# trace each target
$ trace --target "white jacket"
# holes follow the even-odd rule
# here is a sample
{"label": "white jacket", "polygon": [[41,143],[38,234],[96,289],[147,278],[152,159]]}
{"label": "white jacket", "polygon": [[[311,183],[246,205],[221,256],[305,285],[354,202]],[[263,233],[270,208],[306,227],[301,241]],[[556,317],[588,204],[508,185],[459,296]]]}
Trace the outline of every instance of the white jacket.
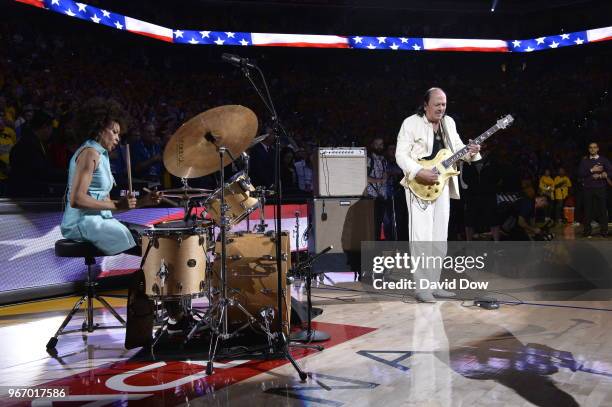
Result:
{"label": "white jacket", "polygon": [[[421,116],[414,114],[404,120],[400,129],[398,136],[396,148],[396,159],[397,163],[404,172],[406,179],[409,181],[413,180],[417,173],[423,168],[417,161],[422,158],[427,157],[432,153],[434,137],[433,125],[429,122],[425,116]],[[451,150],[455,152],[461,149],[465,146],[457,132],[455,121],[449,116],[443,116],[444,126],[451,144]],[[449,188],[450,198],[455,199],[459,199],[459,188],[457,176],[453,176],[449,182]],[[480,153],[472,157],[468,154],[461,159],[468,161],[476,161],[481,159]]]}

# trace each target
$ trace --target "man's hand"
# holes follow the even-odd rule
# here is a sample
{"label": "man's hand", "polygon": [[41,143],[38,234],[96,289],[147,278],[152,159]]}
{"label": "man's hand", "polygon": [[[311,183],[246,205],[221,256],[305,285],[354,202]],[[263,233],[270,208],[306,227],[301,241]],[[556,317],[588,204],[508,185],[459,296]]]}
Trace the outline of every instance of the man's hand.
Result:
{"label": "man's hand", "polygon": [[603,166],[598,164],[598,165],[593,166],[590,170],[590,172],[594,173],[596,172],[600,172],[604,170]]}
{"label": "man's hand", "polygon": [[416,174],[415,178],[418,183],[426,185],[431,185],[436,184],[434,183],[438,181],[438,176],[434,171],[427,169],[422,169]]}
{"label": "man's hand", "polygon": [[468,149],[470,156],[474,156],[480,152],[481,146],[478,144],[473,143],[473,140],[469,140]]}

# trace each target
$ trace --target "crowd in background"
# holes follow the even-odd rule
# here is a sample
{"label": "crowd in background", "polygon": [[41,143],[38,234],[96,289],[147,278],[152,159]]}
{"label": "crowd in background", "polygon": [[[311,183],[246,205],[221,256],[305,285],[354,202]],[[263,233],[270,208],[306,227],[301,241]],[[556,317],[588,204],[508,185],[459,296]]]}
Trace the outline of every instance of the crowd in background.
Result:
{"label": "crowd in background", "polygon": [[[519,193],[528,196],[546,192],[553,202],[545,216],[563,222],[563,205],[576,206],[575,197],[582,185],[576,171],[590,141],[599,141],[601,154],[609,157],[612,102],[609,93],[612,76],[612,46],[601,44],[529,55],[489,55],[454,53],[424,54],[336,50],[244,49],[245,55],[257,60],[265,71],[282,123],[281,177],[285,196],[311,197],[313,190],[311,153],[319,146],[366,146],[374,138],[380,139],[391,165],[395,140],[402,120],[412,114],[427,87],[440,86],[448,93],[448,113],[456,120],[462,139],[475,138],[507,113],[515,117],[514,125],[491,138],[483,147],[489,172],[496,175],[485,188],[495,189],[495,194]],[[17,9],[13,19],[0,19],[0,196],[62,196],[68,160],[78,145],[70,121],[80,104],[92,96],[112,97],[122,104],[131,118],[122,140],[131,146],[134,177],[165,189],[181,183],[167,172],[162,163],[163,148],[179,126],[197,113],[225,104],[242,104],[254,110],[260,120],[259,133],[271,133],[269,117],[257,96],[237,69],[220,61],[220,54],[228,50],[211,47],[190,47],[165,44],[81,22],[66,22],[65,17]],[[254,185],[270,186],[274,146],[269,138],[251,149],[251,174]],[[125,179],[124,149],[117,149],[110,158],[119,184]],[[215,187],[215,177],[193,181],[194,186]],[[15,151],[25,150],[34,155],[18,154],[23,163],[12,162]],[[79,29],[88,35],[74,36]],[[31,161],[33,156],[45,163]]]}

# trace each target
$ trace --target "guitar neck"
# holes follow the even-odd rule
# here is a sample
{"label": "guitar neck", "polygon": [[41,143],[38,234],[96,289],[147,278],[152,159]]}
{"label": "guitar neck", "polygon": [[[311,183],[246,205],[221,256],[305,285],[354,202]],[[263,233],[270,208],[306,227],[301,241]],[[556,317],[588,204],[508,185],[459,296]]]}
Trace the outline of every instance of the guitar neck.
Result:
{"label": "guitar neck", "polygon": [[[445,168],[448,168],[455,164],[455,163],[468,153],[468,147],[467,145],[455,153],[450,157],[442,162]],[[501,128],[496,124],[483,133],[471,142],[474,144],[481,144]]]}

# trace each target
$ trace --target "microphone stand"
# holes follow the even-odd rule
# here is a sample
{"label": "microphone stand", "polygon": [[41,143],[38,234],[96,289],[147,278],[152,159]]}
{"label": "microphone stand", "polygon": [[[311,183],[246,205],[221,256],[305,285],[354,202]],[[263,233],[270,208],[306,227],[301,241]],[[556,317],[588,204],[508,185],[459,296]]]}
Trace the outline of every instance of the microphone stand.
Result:
{"label": "microphone stand", "polygon": [[281,203],[282,197],[281,193],[280,170],[280,149],[281,145],[280,141],[279,128],[282,129],[279,122],[278,116],[271,97],[268,86],[262,71],[259,67],[251,63],[258,72],[262,80],[266,94],[264,95],[251,77],[249,66],[245,61],[241,65],[241,70],[266,107],[270,115],[273,124],[272,129],[273,136],[275,137],[275,171],[274,169],[276,203],[275,206],[275,233],[276,263],[278,279],[277,280],[277,300],[279,324],[279,332],[277,333],[278,345],[285,358],[289,360],[297,372],[301,380],[305,381],[308,375],[302,369],[295,360],[289,351],[289,343],[283,331],[284,325],[283,316],[284,302],[282,288],[282,262],[281,239]]}
{"label": "microphone stand", "polygon": [[[334,247],[330,246],[314,256],[310,256],[307,260],[299,264],[296,268],[297,273],[302,274],[302,270],[305,271],[307,299],[307,310],[308,314],[307,321],[307,329],[297,332],[291,336],[291,340],[299,342],[303,342],[307,343],[325,341],[331,338],[328,333],[318,330],[312,330],[312,310],[311,291],[312,271],[312,267],[315,261],[322,255],[329,251]],[[323,346],[317,346],[317,350],[323,350]]]}

